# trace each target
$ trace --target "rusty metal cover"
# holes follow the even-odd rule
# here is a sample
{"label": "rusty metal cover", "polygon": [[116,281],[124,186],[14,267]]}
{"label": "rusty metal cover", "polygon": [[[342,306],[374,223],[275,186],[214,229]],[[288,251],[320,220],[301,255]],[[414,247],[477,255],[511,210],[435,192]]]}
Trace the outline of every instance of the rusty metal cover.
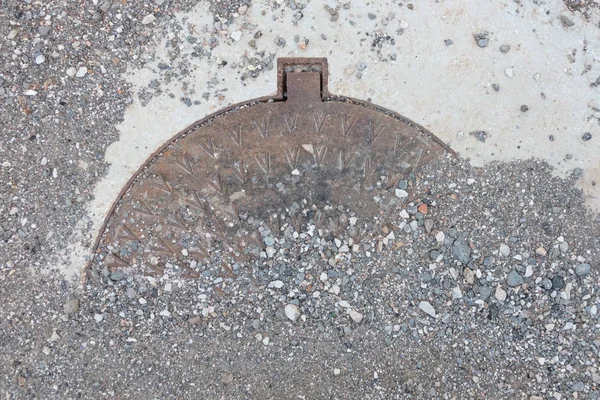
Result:
{"label": "rusty metal cover", "polygon": [[421,166],[452,151],[425,129],[394,113],[364,102],[329,94],[327,87],[327,59],[278,59],[278,92],[275,97],[258,99],[231,107],[197,122],[177,135],[149,159],[130,181],[114,205],[95,246],[92,267],[113,269],[127,267],[140,274],[161,273],[166,262],[178,262],[182,276],[197,277],[203,262],[246,263],[268,259],[272,255],[263,239],[266,231],[283,241],[301,241],[307,235],[334,236],[355,249],[362,239],[385,223],[385,214],[396,212],[411,199],[410,193],[398,188],[398,183]]}

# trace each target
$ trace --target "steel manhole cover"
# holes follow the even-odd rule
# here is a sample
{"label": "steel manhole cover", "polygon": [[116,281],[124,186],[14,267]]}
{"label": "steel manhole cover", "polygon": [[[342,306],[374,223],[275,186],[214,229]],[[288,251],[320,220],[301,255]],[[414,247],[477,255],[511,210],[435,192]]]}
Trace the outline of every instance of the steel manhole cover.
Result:
{"label": "steel manhole cover", "polygon": [[267,262],[274,256],[273,242],[278,240],[280,246],[318,236],[331,239],[339,252],[357,252],[363,238],[382,228],[387,214],[396,212],[411,200],[410,189],[403,180],[421,166],[450,152],[444,144],[423,128],[391,112],[361,101],[330,95],[327,89],[327,59],[278,59],[278,93],[276,97],[255,100],[229,108],[202,120],[180,133],[145,163],[123,191],[107,219],[95,247],[92,269],[130,268],[135,274],[162,274],[166,264],[175,265],[181,276],[199,277],[204,263],[224,264],[230,272],[247,263]]}

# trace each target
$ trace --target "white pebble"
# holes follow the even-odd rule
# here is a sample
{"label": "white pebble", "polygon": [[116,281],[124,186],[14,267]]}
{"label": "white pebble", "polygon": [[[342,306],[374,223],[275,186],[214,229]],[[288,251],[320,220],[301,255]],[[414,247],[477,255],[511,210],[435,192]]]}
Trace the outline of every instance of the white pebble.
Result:
{"label": "white pebble", "polygon": [[103,320],[103,314],[94,314],[94,320],[99,323],[100,322]]}
{"label": "white pebble", "polygon": [[237,42],[238,41],[240,40],[242,36],[242,32],[240,31],[234,31],[236,32],[232,32],[231,35],[230,35],[233,40]]}
{"label": "white pebble", "polygon": [[436,312],[432,305],[427,301],[421,301],[419,304],[419,308],[424,312],[432,317],[434,317],[436,316]]}
{"label": "white pebble", "polygon": [[361,313],[353,309],[350,309],[349,314],[352,320],[357,323],[361,323],[364,317]]}
{"label": "white pebble", "polygon": [[395,195],[399,198],[404,198],[408,197],[408,193],[404,190],[400,189],[395,189]]}
{"label": "white pebble", "polygon": [[142,24],[147,25],[153,23],[156,19],[156,18],[153,14],[149,14],[145,16],[142,21]]}
{"label": "white pebble", "polygon": [[41,64],[45,62],[45,56],[41,54],[39,55],[35,58],[35,63],[37,64]]}
{"label": "white pebble", "polygon": [[495,293],[495,297],[498,301],[503,302],[505,301],[507,297],[507,293],[501,286],[497,286]]}
{"label": "white pebble", "polygon": [[514,75],[514,68],[512,67],[509,67],[505,68],[505,74],[510,78],[512,78]]}
{"label": "white pebble", "polygon": [[88,71],[86,67],[83,66],[79,68],[76,73],[75,76],[80,78],[85,76],[86,75]]}
{"label": "white pebble", "polygon": [[167,310],[166,309],[162,311],[158,314],[161,316],[166,317],[170,317],[171,315],[171,313]]}
{"label": "white pebble", "polygon": [[284,285],[284,283],[280,280],[274,280],[276,281],[272,281],[268,284],[268,288],[274,288],[279,289],[283,287]]}
{"label": "white pebble", "polygon": [[287,304],[284,309],[286,317],[292,321],[292,322],[296,322],[300,316],[300,312],[299,307],[293,304]]}

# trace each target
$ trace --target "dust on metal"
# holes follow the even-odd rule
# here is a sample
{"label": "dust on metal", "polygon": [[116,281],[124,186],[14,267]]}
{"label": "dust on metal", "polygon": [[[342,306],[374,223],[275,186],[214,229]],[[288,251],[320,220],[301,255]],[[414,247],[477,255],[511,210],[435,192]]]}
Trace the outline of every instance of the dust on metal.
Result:
{"label": "dust on metal", "polygon": [[328,72],[326,59],[278,59],[278,95],[238,105],[199,121],[179,134],[149,159],[124,189],[107,219],[95,248],[92,268],[131,268],[139,274],[161,274],[167,262],[178,264],[183,277],[198,277],[203,262],[246,263],[271,257],[264,239],[267,234],[290,241],[299,240],[306,234],[340,237],[353,248],[384,223],[386,213],[397,212],[411,197],[398,196],[397,184],[424,165],[452,151],[423,128],[391,112],[361,101],[330,95],[327,85]]}

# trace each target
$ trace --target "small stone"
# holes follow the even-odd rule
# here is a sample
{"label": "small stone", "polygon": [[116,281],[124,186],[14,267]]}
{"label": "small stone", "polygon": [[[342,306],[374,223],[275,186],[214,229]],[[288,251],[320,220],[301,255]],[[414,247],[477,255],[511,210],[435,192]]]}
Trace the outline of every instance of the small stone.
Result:
{"label": "small stone", "polygon": [[498,301],[503,302],[505,301],[507,297],[507,293],[501,286],[497,286],[494,296]]}
{"label": "small stone", "polygon": [[284,285],[284,283],[280,280],[277,280],[273,281],[268,284],[268,288],[274,288],[279,289],[283,287]]}
{"label": "small stone", "polygon": [[573,383],[571,386],[571,390],[575,392],[583,392],[585,389],[585,384],[581,381],[580,381]]}
{"label": "small stone", "polygon": [[292,322],[296,322],[300,316],[300,312],[299,307],[293,304],[287,304],[284,309],[286,317],[292,321]]}
{"label": "small stone", "polygon": [[103,314],[94,314],[94,320],[98,323],[102,321],[103,319]]}
{"label": "small stone", "polygon": [[39,65],[40,64],[44,63],[45,61],[45,56],[41,54],[39,55],[35,58],[35,63]]}
{"label": "small stone", "polygon": [[88,71],[86,67],[83,66],[79,68],[76,73],[75,76],[80,78],[85,76],[86,75]]}
{"label": "small stone", "polygon": [[440,243],[443,243],[445,239],[445,235],[444,232],[441,231],[437,233],[435,237],[436,237],[436,241]]}
{"label": "small stone", "polygon": [[547,256],[547,252],[545,248],[543,247],[538,247],[535,252],[537,253],[535,254],[541,257],[545,257]]}
{"label": "small stone", "polygon": [[509,67],[505,68],[505,73],[507,77],[512,78],[514,75],[514,68],[512,67]]}
{"label": "small stone", "polygon": [[430,233],[433,227],[433,220],[429,219],[426,219],[424,223],[425,229],[427,233]]}
{"label": "small stone", "polygon": [[120,270],[116,270],[110,274],[109,277],[110,280],[117,282],[117,281],[121,281],[124,277],[124,275],[122,271]]}
{"label": "small stone", "polygon": [[543,397],[535,395],[531,395],[529,398],[529,400],[544,400]]}
{"label": "small stone", "polygon": [[419,304],[419,308],[424,312],[432,317],[436,317],[436,312],[432,305],[427,301],[421,301]]}
{"label": "small stone", "polygon": [[489,42],[489,33],[486,31],[484,31],[473,35],[474,38],[477,44],[480,48],[486,48]]}
{"label": "small stone", "polygon": [[445,45],[448,46],[452,45],[453,43],[454,42],[450,39],[445,39],[444,42]]}
{"label": "small stone", "polygon": [[240,40],[242,36],[242,32],[240,31],[236,31],[232,33],[230,35],[233,40],[237,42],[238,41]]}
{"label": "small stone", "polygon": [[457,299],[459,299],[463,297],[462,291],[461,291],[460,287],[457,286],[452,289],[452,298]]}
{"label": "small stone", "polygon": [[581,263],[576,266],[575,271],[578,276],[582,276],[587,275],[590,271],[590,264],[586,263]]}
{"label": "small stone", "polygon": [[408,192],[404,191],[406,190],[399,189],[395,189],[395,195],[399,198],[407,198],[408,196]]}
{"label": "small stone", "polygon": [[592,139],[592,134],[589,132],[587,132],[583,134],[582,139],[584,141],[588,141]]}
{"label": "small stone", "polygon": [[335,375],[337,376],[341,374],[341,370],[337,368],[336,367],[333,371],[334,375]]}
{"label": "small stone", "polygon": [[470,261],[471,249],[465,239],[461,237],[461,238],[456,239],[454,243],[452,248],[452,252],[454,256],[457,260],[463,264],[467,264]]}
{"label": "small stone", "polygon": [[222,382],[225,384],[230,384],[232,383],[234,379],[233,374],[229,374],[224,374],[222,377]]}
{"label": "small stone", "polygon": [[248,10],[248,6],[245,4],[241,5],[238,9],[238,13],[241,15],[244,15],[247,11]]}
{"label": "small stone", "polygon": [[372,20],[376,19],[376,15],[373,13],[368,13],[368,18]]}
{"label": "small stone", "polygon": [[70,77],[74,77],[77,72],[76,68],[72,67],[71,67],[66,70],[66,74]]}
{"label": "small stone", "polygon": [[349,314],[352,320],[357,323],[361,323],[364,317],[361,313],[353,309],[350,309]]}
{"label": "small stone", "polygon": [[171,313],[166,309],[164,310],[163,310],[158,314],[161,316],[166,317],[170,317],[171,315]]}
{"label": "small stone", "polygon": [[562,26],[566,28],[574,25],[574,23],[568,16],[562,15],[561,14],[560,19]]}
{"label": "small stone", "polygon": [[34,90],[31,89],[26,91],[25,90],[24,95],[29,96],[33,96],[37,95],[38,92]]}
{"label": "small stone", "polygon": [[463,275],[465,282],[471,285],[473,285],[475,280],[475,275],[473,271],[470,268],[466,267],[463,271]]}
{"label": "small stone", "polygon": [[499,251],[501,255],[506,257],[509,256],[510,252],[510,247],[505,244],[501,244],[499,250]]}
{"label": "small stone", "polygon": [[510,51],[511,47],[512,46],[508,44],[504,44],[499,47],[500,52],[504,53],[508,53]]}
{"label": "small stone", "polygon": [[527,112],[529,109],[527,105],[521,105],[520,109],[522,113],[523,112]]}
{"label": "small stone", "polygon": [[517,272],[517,271],[513,270],[508,274],[507,280],[507,284],[512,287],[520,286],[520,285],[524,283],[523,277]]}
{"label": "small stone", "polygon": [[155,22],[156,18],[153,14],[147,14],[142,20],[142,24],[147,25],[152,23]]}
{"label": "small stone", "polygon": [[551,279],[552,285],[552,289],[559,290],[563,289],[565,285],[564,280],[561,276],[557,275],[556,275]]}
{"label": "small stone", "polygon": [[63,310],[65,314],[71,314],[75,313],[79,311],[79,299],[74,298],[76,299],[71,299],[64,305]]}

